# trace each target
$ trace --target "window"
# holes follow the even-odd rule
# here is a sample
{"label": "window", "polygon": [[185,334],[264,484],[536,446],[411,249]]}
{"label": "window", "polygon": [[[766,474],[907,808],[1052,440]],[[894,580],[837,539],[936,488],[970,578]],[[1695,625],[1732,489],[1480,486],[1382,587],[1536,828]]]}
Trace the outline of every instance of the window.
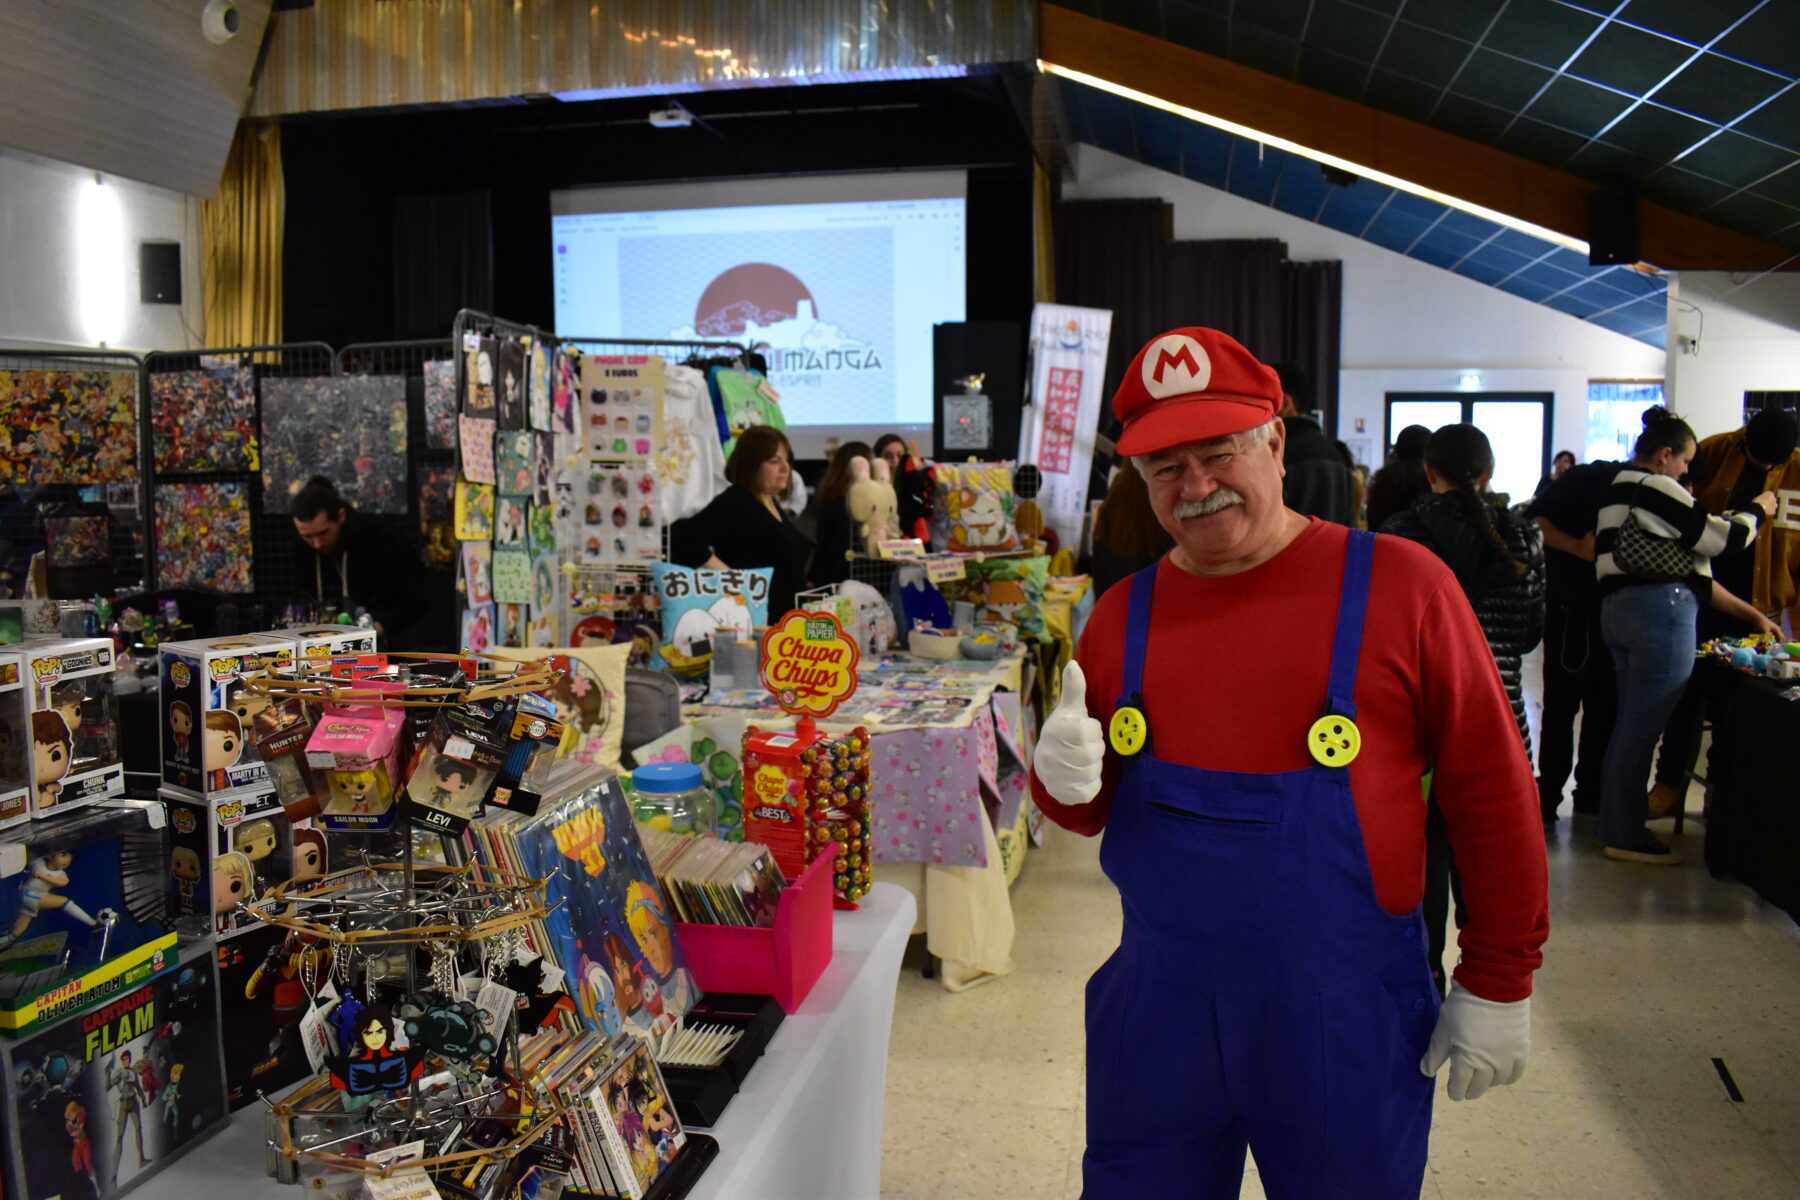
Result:
{"label": "window", "polygon": [[1643,428],[1641,417],[1644,409],[1664,403],[1664,386],[1661,380],[1596,380],[1589,383],[1586,428],[1586,442],[1581,458],[1582,462],[1628,460],[1636,440]]}
{"label": "window", "polygon": [[1479,427],[1489,438],[1495,457],[1495,471],[1489,487],[1514,502],[1528,501],[1549,465],[1549,438],[1553,393],[1387,393],[1387,444],[1391,446],[1396,433],[1414,423],[1432,430],[1462,421]]}

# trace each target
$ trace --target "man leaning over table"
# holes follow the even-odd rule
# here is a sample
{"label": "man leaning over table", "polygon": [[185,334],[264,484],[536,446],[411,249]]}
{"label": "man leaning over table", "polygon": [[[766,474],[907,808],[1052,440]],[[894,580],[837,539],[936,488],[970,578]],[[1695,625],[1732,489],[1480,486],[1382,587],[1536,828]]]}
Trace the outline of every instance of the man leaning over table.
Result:
{"label": "man leaning over table", "polygon": [[[1087,984],[1088,1119],[1084,1197],[1236,1197],[1249,1146],[1270,1200],[1417,1197],[1425,1167],[1435,1073],[1450,1062],[1449,1097],[1468,1100],[1522,1077],[1529,1049],[1529,992],[1547,932],[1547,869],[1533,777],[1487,642],[1452,573],[1422,546],[1305,517],[1284,507],[1278,377],[1223,332],[1190,326],[1156,337],[1134,358],[1112,403],[1125,427],[1118,446],[1145,475],[1156,517],[1178,543],[1168,555],[1099,600],[1037,744],[1032,791],[1049,818],[1083,835],[1105,831],[1100,863],[1122,894],[1122,944]],[[1450,995],[1441,1005],[1428,968],[1420,909],[1425,848],[1421,777],[1430,769],[1463,878],[1469,913]]]}

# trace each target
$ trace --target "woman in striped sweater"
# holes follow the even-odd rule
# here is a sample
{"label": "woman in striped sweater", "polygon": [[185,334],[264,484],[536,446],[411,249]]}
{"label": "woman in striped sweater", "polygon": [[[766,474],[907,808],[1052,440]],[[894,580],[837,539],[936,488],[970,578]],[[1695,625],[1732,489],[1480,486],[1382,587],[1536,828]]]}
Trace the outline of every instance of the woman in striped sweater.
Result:
{"label": "woman in striped sweater", "polygon": [[[1760,520],[1773,513],[1776,498],[1768,491],[1756,497],[1752,509],[1714,517],[1701,508],[1680,481],[1696,451],[1695,434],[1685,421],[1659,406],[1646,410],[1631,462],[1615,476],[1599,514],[1595,546],[1596,575],[1602,596],[1601,629],[1617,667],[1618,717],[1605,760],[1598,836],[1607,857],[1623,861],[1678,865],[1681,857],[1647,830],[1647,783],[1654,747],[1694,665],[1696,612],[1701,601],[1770,630],[1768,618],[1714,583],[1711,559],[1740,551],[1753,542]],[[1692,570],[1680,582],[1658,582],[1631,575],[1615,558],[1620,530],[1629,514],[1648,533],[1675,542],[1692,554]]]}

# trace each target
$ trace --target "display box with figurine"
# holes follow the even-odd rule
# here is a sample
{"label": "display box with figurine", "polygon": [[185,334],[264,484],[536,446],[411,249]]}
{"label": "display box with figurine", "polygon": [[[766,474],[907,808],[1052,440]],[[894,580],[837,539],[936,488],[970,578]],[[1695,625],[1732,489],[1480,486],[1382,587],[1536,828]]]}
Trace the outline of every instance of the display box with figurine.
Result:
{"label": "display box with figurine", "polygon": [[5,924],[0,927],[0,1033],[11,1033],[100,1003],[159,972],[171,963],[176,934],[169,919],[165,878],[168,853],[160,803],[122,801],[62,812],[14,831],[20,840],[0,843],[0,894]]}
{"label": "display box with figurine", "polygon": [[373,653],[377,651],[377,636],[373,630],[353,625],[326,624],[305,626],[273,631],[258,636],[288,639],[294,644],[295,662],[307,673],[321,673],[329,669],[332,658],[342,655]]}
{"label": "display box with figurine", "polygon": [[257,635],[165,643],[160,646],[162,776],[163,786],[207,798],[268,787],[268,772],[249,735],[257,714],[271,703],[270,697],[246,690],[244,680],[270,664],[287,665],[294,659],[295,641],[275,635]]}
{"label": "display box with figurine", "polygon": [[28,745],[24,733],[31,723],[24,672],[24,653],[16,650],[0,651],[0,830],[26,821],[30,818],[33,789],[31,761],[27,756]]}
{"label": "display box with figurine", "polygon": [[199,945],[157,977],[117,994],[100,1007],[35,1029],[14,1041],[0,1041],[4,1099],[0,1104],[0,1135],[5,1139],[4,1194],[11,1200],[113,1200],[171,1163],[225,1124],[227,1114],[220,1047],[219,992],[209,946]]}
{"label": "display box with figurine", "polygon": [[322,832],[292,823],[274,789],[236,795],[220,801],[202,801],[168,788],[159,793],[169,808],[169,910],[179,928],[196,935],[231,936],[256,923],[243,906],[263,896],[276,884],[316,878],[324,873],[326,849]]}
{"label": "display box with figurine", "polygon": [[114,646],[109,638],[44,639],[22,645],[22,671],[30,714],[35,818],[47,818],[62,810],[123,793],[124,785],[114,686]]}
{"label": "display box with figurine", "polygon": [[237,936],[217,943],[216,954],[221,988],[222,1036],[225,1051],[227,1103],[233,1111],[255,1101],[259,1094],[274,1095],[314,1073],[301,1037],[302,1020],[317,999],[323,1003],[335,960],[330,942],[259,922]]}

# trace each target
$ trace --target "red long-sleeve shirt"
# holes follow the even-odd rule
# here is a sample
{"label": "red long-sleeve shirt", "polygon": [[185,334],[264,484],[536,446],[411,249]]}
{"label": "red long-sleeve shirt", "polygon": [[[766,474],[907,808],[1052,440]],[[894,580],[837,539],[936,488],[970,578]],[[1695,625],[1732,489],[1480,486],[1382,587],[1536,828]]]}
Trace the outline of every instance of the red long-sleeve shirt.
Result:
{"label": "red long-sleeve shirt", "polygon": [[[1548,930],[1546,857],[1534,777],[1488,644],[1454,576],[1429,550],[1401,538],[1377,539],[1354,701],[1363,744],[1348,772],[1378,901],[1391,914],[1411,912],[1422,899],[1425,855],[1421,777],[1435,766],[1433,787],[1456,854],[1470,919],[1460,935],[1459,985],[1481,998],[1503,1002],[1527,998]],[[1144,672],[1145,709],[1154,751],[1160,759],[1206,769],[1273,773],[1312,765],[1305,735],[1324,707],[1348,529],[1316,519],[1276,557],[1240,575],[1198,577],[1160,560]],[[1076,652],[1086,676],[1088,711],[1106,726],[1122,689],[1129,582],[1099,599]],[[1091,805],[1061,806],[1032,777],[1033,796],[1051,821],[1087,836],[1104,829],[1122,760],[1108,748],[1100,793]]]}

